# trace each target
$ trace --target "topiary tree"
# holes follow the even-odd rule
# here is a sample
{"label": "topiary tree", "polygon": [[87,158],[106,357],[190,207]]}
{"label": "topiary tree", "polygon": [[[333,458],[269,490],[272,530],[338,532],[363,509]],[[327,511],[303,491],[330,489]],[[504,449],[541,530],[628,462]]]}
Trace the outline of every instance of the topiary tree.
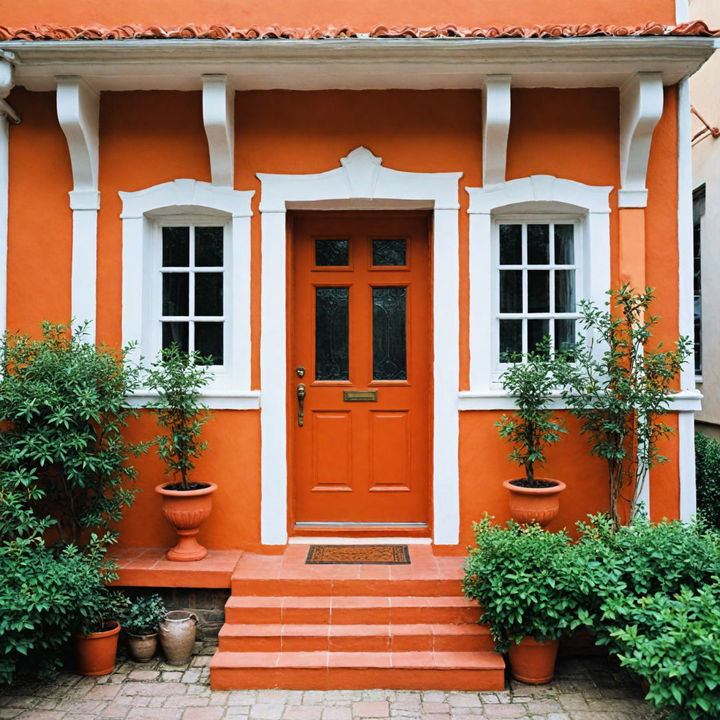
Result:
{"label": "topiary tree", "polygon": [[136,491],[131,487],[136,473],[129,460],[147,450],[147,444],[127,442],[122,433],[135,413],[126,399],[139,384],[139,370],[126,361],[126,350],[118,351],[84,341],[85,326],[71,327],[44,322],[40,339],[21,334],[5,334],[0,347],[0,542],[44,533],[47,542],[85,544],[91,533],[97,533],[105,546],[118,534],[111,530],[111,524],[120,520],[124,509],[132,503]]}
{"label": "topiary tree", "polygon": [[627,503],[632,518],[635,514],[638,499],[650,468],[668,460],[659,450],[659,441],[675,432],[664,418],[669,409],[673,383],[691,352],[692,344],[688,337],[679,337],[673,349],[664,350],[662,343],[652,344],[651,337],[660,317],[648,313],[654,297],[651,287],[638,293],[625,283],[620,289],[609,291],[610,300],[602,310],[591,302],[582,301],[580,323],[584,332],[575,346],[559,358],[557,373],[563,396],[573,414],[580,419],[583,432],[591,442],[591,452],[607,461],[609,483],[609,508],[615,528],[621,524],[621,505]]}

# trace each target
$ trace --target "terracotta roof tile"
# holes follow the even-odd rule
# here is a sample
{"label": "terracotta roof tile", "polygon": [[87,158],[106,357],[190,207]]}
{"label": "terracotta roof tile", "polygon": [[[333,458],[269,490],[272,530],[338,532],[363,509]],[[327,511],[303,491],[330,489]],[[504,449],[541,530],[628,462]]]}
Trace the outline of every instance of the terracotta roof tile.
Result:
{"label": "terracotta roof tile", "polygon": [[157,25],[123,25],[114,27],[41,25],[22,28],[0,27],[0,41],[122,40],[127,39],[214,39],[233,40],[288,39],[316,40],[365,37],[378,38],[476,38],[480,39],[517,38],[623,37],[656,36],[687,36],[720,37],[720,30],[711,30],[703,21],[693,21],[674,26],[651,23],[635,26],[601,25],[603,24],[511,26],[479,28],[467,28],[449,25],[427,27],[378,25],[368,33],[361,33],[348,26],[322,28],[315,26],[307,28],[295,28],[276,26],[240,28],[224,25],[187,25],[175,27],[165,27]]}

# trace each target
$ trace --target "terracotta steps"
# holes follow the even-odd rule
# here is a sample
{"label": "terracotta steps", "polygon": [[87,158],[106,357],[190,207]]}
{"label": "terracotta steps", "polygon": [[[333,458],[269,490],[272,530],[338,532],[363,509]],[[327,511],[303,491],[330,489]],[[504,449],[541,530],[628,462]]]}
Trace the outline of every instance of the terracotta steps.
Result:
{"label": "terracotta steps", "polygon": [[232,575],[232,594],[225,606],[226,622],[219,635],[219,647],[210,664],[213,689],[354,689],[358,688],[496,690],[504,688],[504,660],[495,650],[488,629],[477,624],[480,614],[478,606],[462,597],[460,588],[461,558],[435,558],[428,546],[410,546],[411,564],[403,566],[361,565],[305,565],[306,546],[289,546],[283,556],[243,556]]}

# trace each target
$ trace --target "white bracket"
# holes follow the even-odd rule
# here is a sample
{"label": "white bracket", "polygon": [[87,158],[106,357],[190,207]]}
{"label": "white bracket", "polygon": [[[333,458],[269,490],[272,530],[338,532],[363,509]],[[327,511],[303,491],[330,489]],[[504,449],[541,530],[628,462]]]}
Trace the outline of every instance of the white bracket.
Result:
{"label": "white bracket", "polygon": [[78,76],[58,76],[56,101],[58,120],[67,140],[73,175],[73,189],[70,193],[70,207],[73,213],[72,274],[71,291],[71,309],[73,317],[77,322],[91,322],[86,332],[88,340],[95,340],[97,252],[97,213],[99,209],[100,195],[98,187],[99,143],[99,94],[91,88]]}
{"label": "white bracket", "polygon": [[223,74],[207,74],[202,76],[203,86],[203,118],[208,144],[210,160],[212,185],[233,187],[234,181],[234,92],[228,85],[227,76]]}
{"label": "white bracket", "polygon": [[507,147],[511,113],[511,75],[490,75],[486,79],[483,97],[483,186],[506,182]]}
{"label": "white bracket", "polygon": [[619,208],[641,208],[647,206],[647,193],[646,180],[652,139],[655,128],[662,115],[664,99],[661,73],[643,72],[635,75],[622,87],[620,94],[620,153],[621,187],[619,194]]}

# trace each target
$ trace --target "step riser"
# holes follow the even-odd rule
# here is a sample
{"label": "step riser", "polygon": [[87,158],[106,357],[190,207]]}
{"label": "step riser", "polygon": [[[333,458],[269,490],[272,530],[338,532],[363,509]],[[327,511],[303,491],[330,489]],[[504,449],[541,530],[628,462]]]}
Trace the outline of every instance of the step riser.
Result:
{"label": "step riser", "polygon": [[456,596],[462,593],[460,580],[364,580],[360,579],[346,580],[307,579],[301,580],[232,580],[232,594],[240,596],[261,596],[265,597],[302,596],[374,596],[378,597],[399,596],[418,596],[423,597]]}
{"label": "step riser", "polygon": [[324,637],[320,636],[259,637],[255,636],[242,637],[234,636],[224,636],[219,636],[219,650],[237,652],[303,652],[324,651],[347,652],[402,652],[421,651],[458,652],[491,651],[495,649],[492,640],[488,635],[448,635],[444,636],[422,635],[385,635]]}
{"label": "step riser", "polygon": [[226,606],[226,623],[247,624],[358,624],[385,625],[390,623],[399,624],[472,624],[478,621],[480,613],[477,607],[410,607],[362,608],[284,608],[276,607],[238,607]]}
{"label": "step riser", "polygon": [[322,690],[347,689],[398,689],[423,690],[500,691],[504,689],[504,671],[496,669],[474,670],[430,668],[405,669],[379,668],[339,668],[335,669],[319,668],[232,668],[212,667],[211,686],[213,690],[255,689]]}

